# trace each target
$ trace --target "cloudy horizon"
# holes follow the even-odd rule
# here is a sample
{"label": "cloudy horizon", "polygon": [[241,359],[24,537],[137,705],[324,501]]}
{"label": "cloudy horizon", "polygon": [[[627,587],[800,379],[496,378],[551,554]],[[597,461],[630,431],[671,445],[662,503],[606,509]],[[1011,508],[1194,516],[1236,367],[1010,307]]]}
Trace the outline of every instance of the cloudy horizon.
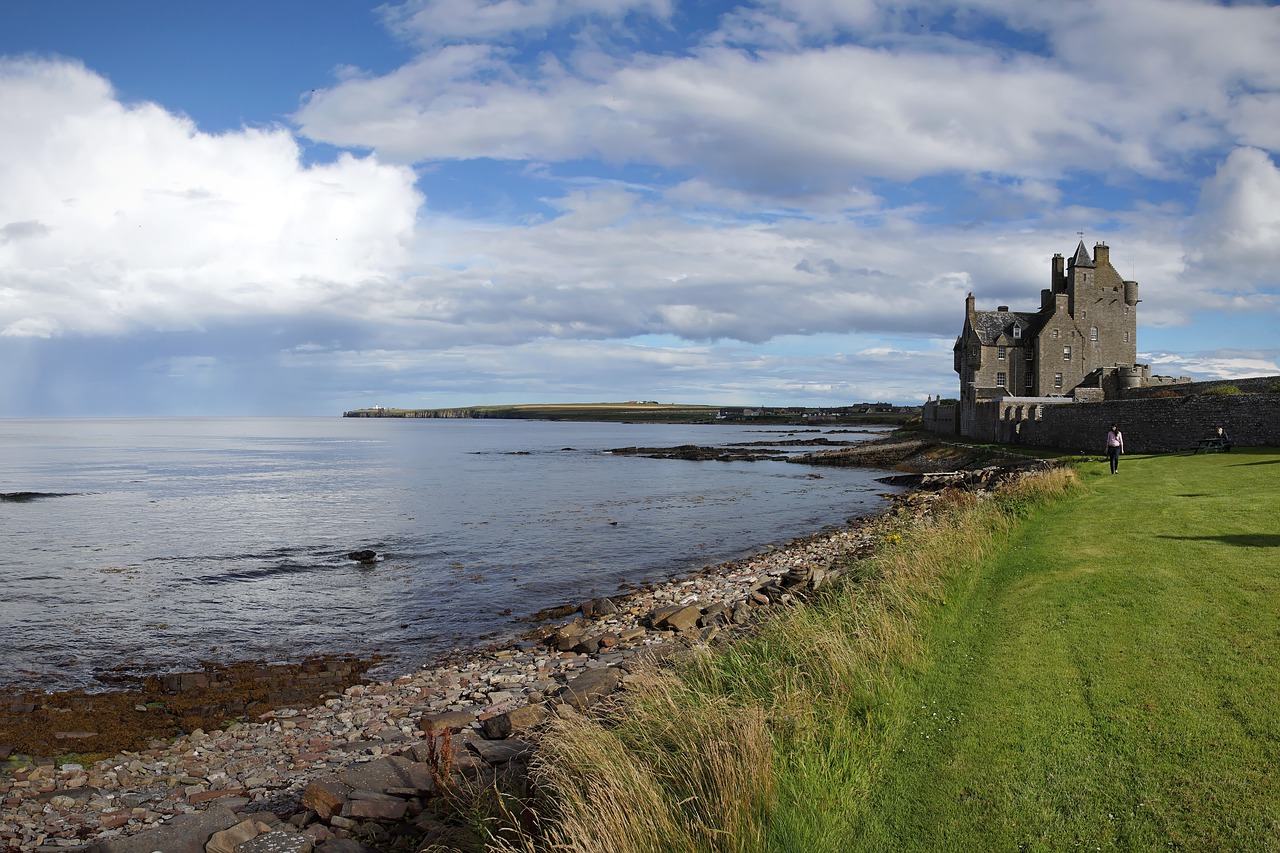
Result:
{"label": "cloudy horizon", "polygon": [[958,389],[950,352],[971,290],[982,308],[1037,309],[1052,255],[1105,241],[1120,274],[1140,281],[1139,356],[1158,373],[1209,379],[1280,373],[1280,64],[1280,10],[1263,4],[1157,0],[1086,0],[1052,5],[993,0],[947,3],[799,0],[698,4],[661,0],[412,0],[384,5],[285,1],[266,11],[240,0],[216,9],[172,9],[157,2],[79,3],[11,7],[0,33],[0,372],[0,416],[328,414],[374,405],[416,407],[641,399],[707,404],[840,405],[873,400],[913,403]]}

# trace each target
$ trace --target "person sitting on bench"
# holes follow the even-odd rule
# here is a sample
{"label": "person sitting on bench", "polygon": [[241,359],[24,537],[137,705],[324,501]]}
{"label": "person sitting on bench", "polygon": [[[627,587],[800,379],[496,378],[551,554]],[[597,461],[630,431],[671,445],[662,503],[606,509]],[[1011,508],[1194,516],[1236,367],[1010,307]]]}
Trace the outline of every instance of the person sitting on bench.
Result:
{"label": "person sitting on bench", "polygon": [[1229,435],[1223,426],[1218,426],[1216,438],[1221,442],[1222,448],[1225,452],[1230,452],[1232,446],[1232,442]]}

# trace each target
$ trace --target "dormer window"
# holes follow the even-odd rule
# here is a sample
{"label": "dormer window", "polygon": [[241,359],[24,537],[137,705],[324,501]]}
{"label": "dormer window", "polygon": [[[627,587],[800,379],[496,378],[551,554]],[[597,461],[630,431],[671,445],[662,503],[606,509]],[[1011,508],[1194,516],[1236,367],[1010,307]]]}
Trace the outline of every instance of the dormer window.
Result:
{"label": "dormer window", "polygon": [[1016,325],[1012,327],[1012,337],[1015,339],[1020,339],[1022,330],[1020,326]]}

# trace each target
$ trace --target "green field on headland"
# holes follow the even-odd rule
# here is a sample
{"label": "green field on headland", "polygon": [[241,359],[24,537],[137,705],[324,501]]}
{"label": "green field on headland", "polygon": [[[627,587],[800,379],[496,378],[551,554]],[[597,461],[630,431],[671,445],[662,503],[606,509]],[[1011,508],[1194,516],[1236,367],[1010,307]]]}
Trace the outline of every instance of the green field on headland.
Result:
{"label": "green field on headland", "polygon": [[1280,848],[1280,509],[1280,451],[1256,448],[1227,454],[1124,457],[1118,477],[1099,462],[1031,477],[990,501],[956,493],[930,518],[887,526],[881,554],[857,566],[856,578],[767,623],[757,635],[703,655],[672,672],[656,674],[606,725],[572,720],[544,742],[541,783],[545,841],[570,849],[774,851],[987,850],[1264,850]]}
{"label": "green field on headland", "polygon": [[342,416],[352,418],[457,419],[496,419],[683,424],[694,423],[737,423],[828,426],[838,424],[899,425],[920,414],[920,407],[898,406],[887,404],[860,404],[852,406],[819,408],[793,407],[731,407],[634,401],[621,403],[566,404],[523,404],[436,409],[370,408],[344,412]]}

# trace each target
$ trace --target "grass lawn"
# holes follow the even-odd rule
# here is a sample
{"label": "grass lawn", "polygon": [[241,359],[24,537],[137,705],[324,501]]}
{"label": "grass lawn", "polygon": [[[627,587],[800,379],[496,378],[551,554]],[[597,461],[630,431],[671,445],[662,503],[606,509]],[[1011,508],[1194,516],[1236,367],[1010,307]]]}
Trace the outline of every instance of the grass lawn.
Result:
{"label": "grass lawn", "polygon": [[928,637],[927,663],[906,680],[911,714],[896,726],[866,797],[842,823],[853,828],[846,850],[1280,850],[1280,452],[1243,449],[1229,454],[1124,456],[1117,477],[1100,462],[1079,466],[1084,487],[1065,500],[1034,513],[981,569],[955,579]]}

